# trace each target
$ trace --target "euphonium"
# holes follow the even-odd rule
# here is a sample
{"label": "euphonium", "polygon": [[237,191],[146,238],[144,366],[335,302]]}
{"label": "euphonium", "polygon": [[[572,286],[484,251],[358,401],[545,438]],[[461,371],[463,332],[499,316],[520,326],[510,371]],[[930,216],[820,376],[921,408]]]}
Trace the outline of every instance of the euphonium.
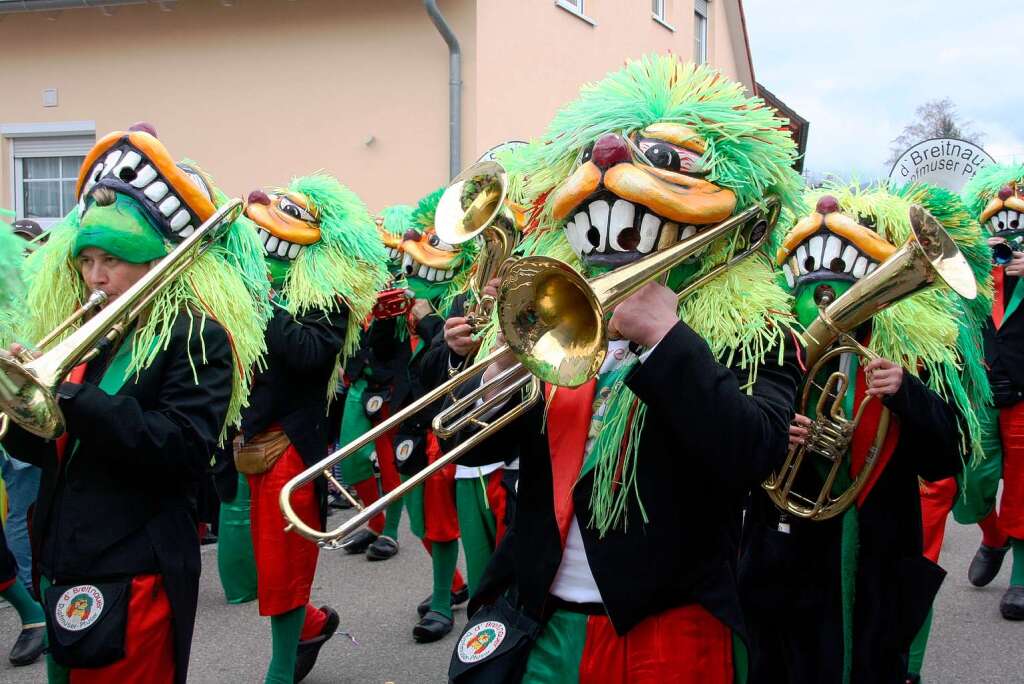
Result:
{"label": "euphonium", "polygon": [[[500,324],[507,338],[514,331],[516,341],[497,349],[347,445],[292,478],[281,490],[279,502],[289,528],[327,548],[339,548],[342,540],[442,468],[454,462],[485,439],[529,410],[541,397],[540,380],[561,385],[580,384],[598,372],[602,361],[585,361],[586,354],[602,360],[607,347],[605,313],[648,282],[658,278],[717,239],[734,234],[737,250],[730,259],[687,286],[680,294],[681,298],[739,261],[755,253],[763,245],[777,221],[780,205],[779,198],[770,195],[760,204],[688,238],[609,273],[588,281],[563,262],[539,256],[512,260],[502,280],[497,304]],[[451,437],[470,425],[478,429],[461,443],[335,529],[321,532],[306,524],[295,512],[291,503],[292,493],[356,451],[483,373],[494,362],[513,353],[519,361],[448,406],[433,419],[433,429],[440,438]],[[521,400],[502,410],[507,401],[524,390]]]}
{"label": "euphonium", "polygon": [[[945,285],[965,299],[973,299],[977,292],[975,279],[970,267],[952,239],[933,216],[917,204],[910,208],[911,237],[873,272],[863,277],[836,299],[827,287],[817,296],[819,315],[806,330],[806,363],[809,368],[801,391],[798,412],[811,418],[809,408],[814,390],[820,390],[806,443],[790,448],[781,470],[762,485],[769,497],[784,513],[811,520],[825,520],[841,514],[855,501],[870,478],[885,440],[890,420],[888,408],[882,410],[876,434],[862,467],[845,490],[833,497],[832,488],[842,467],[849,464],[847,456],[855,431],[872,396],[866,397],[856,409],[852,418],[847,417],[842,407],[843,398],[852,380],[847,373],[835,371],[819,386],[814,379],[845,354],[855,354],[863,363],[878,356],[854,339],[851,333],[875,314],[898,301],[934,286]],[[808,454],[824,459],[828,470],[817,494],[805,495],[794,491],[794,485]]]}
{"label": "euphonium", "polygon": [[[104,339],[113,340],[122,335],[162,289],[168,286],[197,259],[220,235],[224,225],[233,221],[242,210],[242,200],[235,199],[227,202],[196,230],[157,263],[114,302],[101,310],[67,337],[37,358],[19,359],[7,355],[0,357],[0,410],[25,430],[47,439],[56,438],[65,431],[64,418],[56,400],[56,389],[74,367],[94,357],[98,352],[97,345]],[[44,346],[83,315],[84,307],[41,342]],[[86,306],[92,307],[106,300],[106,296],[93,294]]]}
{"label": "euphonium", "polygon": [[461,244],[480,236],[483,243],[469,286],[471,304],[466,311],[467,322],[476,332],[490,320],[495,301],[493,297],[483,294],[483,289],[490,280],[500,276],[517,242],[516,215],[506,204],[508,182],[506,170],[496,161],[482,161],[466,169],[454,179],[439,199],[435,216],[435,231],[438,237],[452,245]]}

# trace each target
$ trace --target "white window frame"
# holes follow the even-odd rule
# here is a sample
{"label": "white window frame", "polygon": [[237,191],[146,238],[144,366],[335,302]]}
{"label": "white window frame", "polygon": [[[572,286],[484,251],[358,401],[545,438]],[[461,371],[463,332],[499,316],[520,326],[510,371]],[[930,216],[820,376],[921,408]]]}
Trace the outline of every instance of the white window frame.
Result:
{"label": "white window frame", "polygon": [[585,14],[585,0],[554,0],[555,5],[592,26],[597,26],[597,22]]}
{"label": "white window frame", "polygon": [[[708,42],[711,10],[709,0],[694,0],[694,61],[699,64],[704,64],[708,62]],[[702,40],[700,42],[700,49],[698,52],[697,32],[701,27],[703,30]]]}
{"label": "white window frame", "polygon": [[[7,161],[10,174],[10,190],[16,216],[21,219],[24,215],[22,165],[19,160],[28,156],[47,157],[48,155],[16,155],[15,148],[17,139],[45,140],[53,137],[55,145],[62,138],[82,138],[80,147],[72,151],[54,151],[53,157],[76,156],[85,156],[93,144],[85,146],[86,138],[95,142],[95,121],[79,121],[77,122],[26,123],[0,124],[0,136],[5,139],[10,148]],[[32,218],[44,229],[48,228],[63,217]]]}
{"label": "white window frame", "polygon": [[652,0],[652,19],[657,23],[669,30],[673,32],[676,30],[674,26],[668,23],[666,13],[667,0]]}

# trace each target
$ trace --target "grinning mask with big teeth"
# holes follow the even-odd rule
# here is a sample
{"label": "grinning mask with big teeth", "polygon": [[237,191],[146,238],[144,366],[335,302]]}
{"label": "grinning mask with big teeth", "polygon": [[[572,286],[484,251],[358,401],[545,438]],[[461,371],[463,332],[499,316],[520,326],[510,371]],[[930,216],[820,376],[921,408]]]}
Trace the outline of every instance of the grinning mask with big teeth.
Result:
{"label": "grinning mask with big teeth", "polygon": [[297,259],[306,248],[320,240],[321,232],[319,210],[307,197],[299,193],[280,190],[271,193],[255,190],[249,194],[244,214],[256,224],[259,237],[264,249],[271,275],[275,282],[282,280],[291,262]]}
{"label": "grinning mask with big teeth", "polygon": [[97,187],[106,187],[118,193],[129,196],[142,206],[164,238],[173,242],[182,241],[214,213],[215,207],[213,192],[203,175],[188,164],[176,164],[164,146],[154,135],[140,129],[126,132],[113,132],[98,141],[83,162],[76,185],[77,212],[80,219],[85,212],[92,193]]}
{"label": "grinning mask with big teeth", "polygon": [[702,160],[707,150],[707,143],[691,129],[676,123],[656,123],[628,136],[608,132],[583,149],[578,167],[551,192],[552,218],[562,221],[569,243],[589,269],[615,268],[695,234],[731,215],[736,206],[736,194],[706,180]]}
{"label": "grinning mask with big teeth", "polygon": [[1024,229],[1024,164],[1006,165],[993,164],[982,167],[968,184],[963,188],[962,199],[981,224],[991,236],[1008,238],[1017,237]]}

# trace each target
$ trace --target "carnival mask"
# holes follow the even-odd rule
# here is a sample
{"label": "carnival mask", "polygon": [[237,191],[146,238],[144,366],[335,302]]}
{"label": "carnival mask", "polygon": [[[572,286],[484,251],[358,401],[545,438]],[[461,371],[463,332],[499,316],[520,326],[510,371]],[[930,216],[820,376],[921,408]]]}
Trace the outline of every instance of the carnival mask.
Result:
{"label": "carnival mask", "polygon": [[998,193],[987,202],[979,217],[979,221],[994,236],[1000,236],[1004,233],[1014,232],[1024,230],[1024,179],[1011,182],[999,189]]}

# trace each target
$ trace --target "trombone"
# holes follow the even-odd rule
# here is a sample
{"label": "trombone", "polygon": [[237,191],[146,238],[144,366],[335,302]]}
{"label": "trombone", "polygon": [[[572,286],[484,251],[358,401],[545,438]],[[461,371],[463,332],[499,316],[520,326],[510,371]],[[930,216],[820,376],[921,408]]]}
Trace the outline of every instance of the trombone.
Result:
{"label": "trombone", "polygon": [[[234,198],[223,205],[195,231],[158,262],[112,304],[102,309],[89,320],[50,350],[35,358],[25,355],[20,358],[0,355],[0,410],[23,429],[45,439],[54,439],[65,432],[65,421],[56,397],[56,389],[74,367],[95,357],[99,352],[98,344],[105,340],[116,341],[144,311],[161,290],[170,284],[196,261],[224,232],[225,226],[237,218],[242,208],[242,201]],[[90,310],[98,307],[107,300],[107,294],[94,292],[83,306],[39,343],[44,346],[70,328]]]}
{"label": "trombone", "polygon": [[[280,491],[279,503],[287,523],[286,530],[292,530],[328,549],[340,548],[343,539],[436,472],[455,461],[486,438],[528,411],[541,397],[540,381],[563,386],[578,386],[597,373],[606,352],[608,334],[604,315],[647,283],[660,277],[717,239],[732,233],[740,250],[678,294],[680,299],[721,272],[757,252],[767,239],[778,218],[781,204],[777,196],[769,196],[760,204],[673,245],[589,281],[565,263],[545,257],[530,257],[513,261],[502,280],[498,301],[499,322],[508,343],[492,352],[363,435],[292,478]],[[482,374],[491,364],[512,354],[519,361],[446,408],[434,418],[433,427],[439,438],[448,438],[470,425],[480,429],[425,468],[333,530],[321,531],[308,526],[295,512],[290,502],[293,492],[415,414]],[[507,400],[525,389],[523,399],[495,417]]]}

